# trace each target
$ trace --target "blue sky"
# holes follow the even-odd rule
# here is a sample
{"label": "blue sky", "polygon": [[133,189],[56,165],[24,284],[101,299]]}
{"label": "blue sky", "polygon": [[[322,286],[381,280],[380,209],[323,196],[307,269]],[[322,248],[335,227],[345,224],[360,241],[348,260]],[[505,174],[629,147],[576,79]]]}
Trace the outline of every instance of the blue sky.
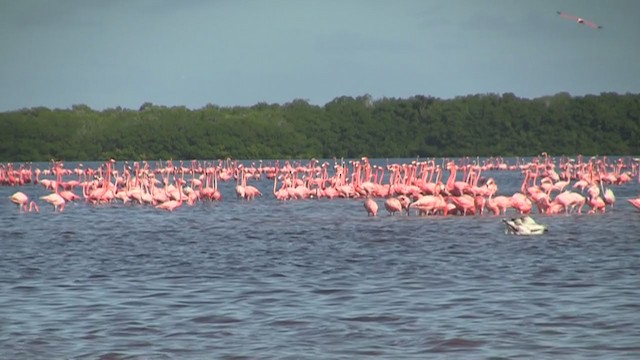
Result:
{"label": "blue sky", "polygon": [[[449,98],[470,94],[511,92],[520,97],[532,98],[564,92],[577,96],[605,92],[640,93],[640,20],[640,0],[535,0],[527,1],[505,0],[397,0],[389,1],[367,0],[220,0],[216,1],[132,0],[0,0],[0,112],[28,107],[70,108],[72,104],[85,104],[97,110],[119,106],[136,109],[146,101],[159,105],[198,108],[211,104],[222,106],[250,106],[260,102],[283,104],[299,98],[321,106],[340,95],[405,98],[415,95]],[[557,10],[580,16],[605,27],[599,31],[557,16]]]}

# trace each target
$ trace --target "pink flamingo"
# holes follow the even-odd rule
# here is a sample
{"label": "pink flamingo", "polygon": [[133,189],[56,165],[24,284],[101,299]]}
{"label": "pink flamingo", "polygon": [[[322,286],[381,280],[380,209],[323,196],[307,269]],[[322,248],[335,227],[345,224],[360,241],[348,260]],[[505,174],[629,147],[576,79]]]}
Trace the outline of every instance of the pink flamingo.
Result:
{"label": "pink flamingo", "polygon": [[[429,180],[424,182],[424,183],[420,188],[424,194],[428,194],[435,195],[436,189],[437,184],[442,184],[441,181],[442,168],[438,165],[432,164],[434,169],[429,176]],[[434,181],[432,178],[435,172],[436,178]]]}
{"label": "pink flamingo", "polygon": [[476,205],[475,198],[470,195],[464,194],[460,196],[450,196],[449,198],[458,210],[458,211],[462,212],[463,216],[465,216],[468,214],[475,215],[476,211]]}
{"label": "pink flamingo", "polygon": [[219,191],[218,186],[218,181],[220,168],[214,167],[213,178],[213,189],[214,189],[210,197],[213,201],[222,201],[223,197],[221,192]]}
{"label": "pink flamingo", "polygon": [[621,184],[625,184],[631,182],[632,178],[630,173],[629,172],[625,172],[619,175],[617,182],[616,180],[616,184],[620,185]]}
{"label": "pink flamingo", "polygon": [[378,205],[371,197],[367,197],[363,205],[365,209],[367,212],[367,216],[377,216],[378,209]]}
{"label": "pink flamingo", "polygon": [[468,182],[462,181],[456,181],[457,170],[457,166],[454,161],[450,161],[447,165],[447,169],[451,172],[449,176],[446,183],[446,189],[451,195],[458,196],[462,195],[469,186]]}
{"label": "pink flamingo", "polygon": [[210,199],[214,191],[213,186],[209,185],[210,180],[211,176],[210,171],[209,169],[205,170],[205,174],[204,181],[201,181],[199,187],[199,192],[201,197],[205,199]]}
{"label": "pink flamingo", "polygon": [[604,202],[608,205],[610,205],[613,209],[613,206],[616,200],[614,192],[609,188],[608,188],[604,190],[603,198]]}
{"label": "pink flamingo", "polygon": [[389,213],[390,215],[394,215],[396,212],[400,212],[404,209],[403,208],[402,204],[398,198],[392,197],[387,199],[386,199],[384,204],[385,208]]}
{"label": "pink flamingo", "polygon": [[62,172],[60,167],[56,168],[56,173],[57,179],[55,187],[55,192],[45,196],[39,197],[43,200],[49,203],[53,206],[54,212],[57,210],[60,212],[63,212],[65,207],[66,202],[64,198],[60,196],[58,188],[62,177]]}
{"label": "pink flamingo", "polygon": [[590,197],[587,203],[592,209],[588,212],[591,213],[595,213],[599,212],[599,211],[603,213],[607,210],[605,210],[606,205],[603,199],[599,196],[594,196],[596,197]]}
{"label": "pink flamingo", "polygon": [[448,205],[442,196],[443,195],[437,194],[439,195],[425,195],[421,197],[415,201],[409,204],[408,209],[412,208],[418,210],[418,215],[425,215],[434,214],[441,211],[446,215],[448,214],[449,210],[447,206]]}
{"label": "pink flamingo", "polygon": [[193,206],[199,199],[199,197],[198,192],[197,192],[190,187],[188,185],[184,190],[184,192],[187,198],[187,203],[189,206]]}
{"label": "pink flamingo", "polygon": [[53,206],[54,210],[54,213],[57,209],[58,210],[63,213],[66,202],[58,193],[51,193],[51,194],[44,196],[43,196],[39,198],[49,203]]}
{"label": "pink flamingo", "polygon": [[29,205],[29,212],[34,212],[39,213],[39,207],[35,201],[31,201]]}
{"label": "pink flamingo", "polygon": [[577,212],[581,213],[583,207],[586,201],[585,197],[577,193],[570,191],[565,191],[555,197],[554,202],[563,206],[567,215],[572,209],[578,208]]}
{"label": "pink flamingo", "polygon": [[168,178],[163,178],[163,183],[165,186],[164,191],[160,190],[156,185],[160,181],[156,182],[155,176],[150,179],[150,191],[154,203],[159,204],[166,202],[171,200],[166,190],[166,186],[168,185]]}
{"label": "pink flamingo", "polygon": [[518,213],[523,214],[529,214],[531,210],[533,205],[531,201],[523,193],[516,192],[511,198],[511,206],[516,209]]}
{"label": "pink flamingo", "polygon": [[262,194],[259,189],[258,189],[254,186],[246,184],[246,175],[244,171],[242,171],[242,183],[244,190],[244,198],[247,200],[252,200],[257,196],[262,196]]}
{"label": "pink flamingo", "polygon": [[9,198],[12,203],[17,204],[19,209],[23,209],[26,213],[27,209],[27,204],[29,200],[28,196],[22,192],[19,191],[15,193],[10,197]]}
{"label": "pink flamingo", "polygon": [[574,189],[580,189],[580,191],[582,191],[589,186],[589,182],[584,178],[579,179],[581,180],[576,181],[573,186]]}
{"label": "pink flamingo", "polygon": [[62,197],[68,202],[79,200],[81,199],[81,197],[77,195],[70,190],[64,190],[59,192],[60,196]]}
{"label": "pink flamingo", "polygon": [[401,195],[397,197],[401,204],[403,209],[408,212],[407,213],[408,215],[409,210],[409,206],[411,202],[411,200],[409,197],[402,195]]}
{"label": "pink flamingo", "polygon": [[569,185],[569,181],[564,181],[560,180],[562,181],[558,181],[552,184],[551,188],[549,190],[548,194],[551,195],[549,194],[553,191],[558,191],[558,193],[561,193],[564,189],[565,187]]}
{"label": "pink flamingo", "polygon": [[243,178],[242,165],[240,165],[238,170],[237,168],[236,170],[237,174],[236,179],[236,183],[235,190],[237,198],[244,199],[246,195],[245,194],[245,188],[244,186],[242,176]]}
{"label": "pink flamingo", "polygon": [[638,198],[628,199],[629,203],[637,209],[640,210],[640,195]]}
{"label": "pink flamingo", "polygon": [[[169,200],[155,206],[158,209],[170,211],[170,212],[173,211],[182,205],[183,197],[184,196],[177,196],[178,200]],[[166,187],[165,190],[166,192]]]}
{"label": "pink flamingo", "polygon": [[277,190],[277,183],[279,179],[278,175],[273,177],[274,182],[273,189],[273,194],[276,199],[280,201],[285,201],[289,199],[289,193],[288,193],[286,188],[285,187],[285,183],[283,180],[281,188]]}
{"label": "pink flamingo", "polygon": [[500,195],[495,197],[491,196],[486,200],[486,208],[491,211],[495,215],[506,214],[508,208],[510,208],[512,203],[510,198],[506,196]]}
{"label": "pink flamingo", "polygon": [[549,206],[550,202],[550,198],[549,195],[541,191],[539,191],[539,192],[531,194],[530,197],[538,208],[538,213],[547,213]]}

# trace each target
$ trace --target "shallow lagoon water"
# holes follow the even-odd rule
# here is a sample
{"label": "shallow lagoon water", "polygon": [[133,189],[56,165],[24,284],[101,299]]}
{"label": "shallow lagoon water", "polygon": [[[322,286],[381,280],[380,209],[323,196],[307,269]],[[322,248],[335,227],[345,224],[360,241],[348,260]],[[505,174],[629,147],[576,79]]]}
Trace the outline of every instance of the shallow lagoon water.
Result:
{"label": "shallow lagoon water", "polygon": [[[364,358],[397,359],[638,359],[640,354],[640,216],[625,200],[640,195],[638,182],[613,187],[618,200],[613,211],[597,215],[533,216],[550,229],[544,236],[520,237],[505,234],[500,216],[453,217],[387,216],[379,198],[380,215],[368,218],[360,200],[348,199],[278,202],[271,194],[271,181],[256,182],[266,195],[251,202],[235,200],[232,183],[220,183],[224,201],[184,206],[172,213],[137,205],[114,204],[94,207],[81,202],[68,205],[62,214],[41,203],[40,214],[20,213],[6,198],[19,189],[34,199],[47,193],[41,186],[0,187],[0,234],[0,359],[207,359],[214,358],[343,359]],[[484,175],[495,177],[504,193],[514,192],[523,180],[519,172],[497,172]]]}

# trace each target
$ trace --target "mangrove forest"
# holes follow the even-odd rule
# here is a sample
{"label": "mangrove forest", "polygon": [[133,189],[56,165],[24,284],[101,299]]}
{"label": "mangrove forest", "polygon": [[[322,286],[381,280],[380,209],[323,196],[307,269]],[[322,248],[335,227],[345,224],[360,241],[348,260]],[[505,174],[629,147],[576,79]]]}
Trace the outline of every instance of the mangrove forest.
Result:
{"label": "mangrove forest", "polygon": [[81,103],[65,110],[36,107],[0,113],[0,161],[47,161],[53,159],[72,161],[103,160],[108,158],[133,160],[152,159],[283,159],[385,157],[493,156],[536,155],[545,152],[555,155],[640,155],[640,94],[602,93],[598,95],[574,96],[564,93],[532,99],[520,98],[511,93],[470,95],[447,99],[418,95],[408,98],[389,98],[373,99],[370,95],[338,97],[322,106],[314,105],[301,98],[284,104],[259,103],[253,106],[222,107],[211,104],[193,110],[182,106],[168,107],[145,102],[137,109],[111,108],[97,111]]}

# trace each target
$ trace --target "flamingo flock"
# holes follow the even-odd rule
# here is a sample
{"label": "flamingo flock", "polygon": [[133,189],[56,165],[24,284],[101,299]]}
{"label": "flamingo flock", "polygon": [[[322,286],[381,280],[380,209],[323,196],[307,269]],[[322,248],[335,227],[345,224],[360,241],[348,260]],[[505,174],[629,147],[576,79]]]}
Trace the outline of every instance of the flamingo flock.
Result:
{"label": "flamingo flock", "polygon": [[[273,182],[272,196],[279,201],[292,201],[308,199],[363,199],[363,206],[368,216],[378,216],[379,199],[389,215],[414,213],[419,216],[448,215],[505,215],[509,212],[525,215],[535,213],[550,215],[578,213],[603,213],[613,208],[616,200],[613,188],[635,180],[640,184],[639,159],[619,159],[612,161],[606,157],[585,159],[579,155],[576,159],[562,157],[557,161],[544,153],[528,162],[518,160],[512,165],[497,156],[481,162],[468,157],[456,160],[443,159],[439,163],[435,159],[378,165],[372,164],[367,157],[349,161],[333,159],[333,163],[312,159],[306,162],[278,161],[252,163],[248,166],[231,160],[176,162],[172,161],[158,162],[153,167],[148,161],[128,162],[107,161],[96,168],[85,167],[81,163],[71,170],[62,162],[51,160],[48,169],[33,168],[31,164],[0,164],[0,185],[25,187],[30,184],[49,190],[49,194],[38,199],[49,204],[54,212],[64,212],[66,204],[74,202],[84,202],[91,205],[104,205],[120,202],[124,204],[139,204],[170,212],[205,201],[222,202],[223,197],[218,185],[222,183],[233,183],[236,197],[244,201],[253,201],[266,195],[254,184],[264,180]],[[523,178],[519,191],[511,194],[502,193],[494,177],[483,177],[493,171],[519,171]],[[40,212],[38,204],[22,191],[18,191],[9,198],[21,212]],[[640,209],[640,197],[626,200],[635,208]]]}

